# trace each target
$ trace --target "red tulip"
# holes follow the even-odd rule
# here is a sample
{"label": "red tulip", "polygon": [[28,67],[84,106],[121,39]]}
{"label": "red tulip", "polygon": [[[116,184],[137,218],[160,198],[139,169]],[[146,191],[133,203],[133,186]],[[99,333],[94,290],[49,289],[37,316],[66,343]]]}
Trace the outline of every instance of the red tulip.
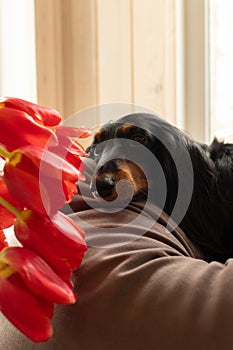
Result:
{"label": "red tulip", "polygon": [[52,313],[50,310],[50,315],[46,314],[46,309],[50,309],[54,306],[52,303],[42,303],[39,299],[37,299],[24,289],[25,287],[17,274],[8,279],[2,278],[0,275],[0,298],[1,312],[8,318],[10,322],[30,339],[35,342],[40,342],[48,340],[52,335],[52,328],[50,318],[52,317]]}
{"label": "red tulip", "polygon": [[6,237],[2,229],[0,229],[0,251],[4,248],[8,246],[8,244],[6,240]]}
{"label": "red tulip", "polygon": [[37,123],[47,126],[54,126],[58,125],[61,121],[61,117],[60,115],[56,110],[27,101],[21,99],[15,98],[4,98],[0,103],[0,108],[2,107],[13,108],[14,110],[18,110],[26,113],[32,117]]}
{"label": "red tulip", "polygon": [[70,138],[63,136],[59,135],[58,138],[58,145],[54,147],[49,147],[49,150],[55,154],[59,155],[61,157],[71,164],[77,169],[81,171],[85,170],[84,169],[84,166],[82,161],[80,157],[85,157],[88,155],[87,154],[81,145],[75,141]]}
{"label": "red tulip", "polygon": [[8,266],[13,270],[18,273],[24,282],[27,288],[31,293],[40,297],[44,299],[49,302],[52,302],[58,304],[70,304],[75,302],[76,298],[73,292],[69,286],[59,277],[43,259],[37,255],[32,251],[23,247],[9,247],[2,250],[0,254],[0,261]]}
{"label": "red tulip", "polygon": [[10,153],[9,158],[6,163],[3,170],[3,178],[9,190],[14,197],[27,208],[34,210],[43,215],[49,215],[53,214],[67,202],[69,202],[72,198],[72,194],[77,192],[76,182],[80,176],[80,172],[70,164],[58,156],[48,151],[32,146],[25,146]]}
{"label": "red tulip", "polygon": [[84,238],[84,232],[70,218],[59,212],[51,217],[42,217],[30,210],[24,210],[15,222],[14,227],[16,237],[24,247],[31,249],[41,256],[56,272],[62,279],[67,280],[70,278],[71,272],[77,268],[81,263],[82,259],[87,248]]}
{"label": "red tulip", "polygon": [[1,206],[2,202],[8,201],[6,202],[11,205],[15,208],[19,210],[23,210],[23,205],[18,202],[10,193],[7,188],[6,185],[1,176],[0,175],[0,229],[3,229],[11,226],[14,222],[16,216],[4,206],[2,204]]}
{"label": "red tulip", "polygon": [[60,278],[53,271],[41,258],[31,251],[25,248],[19,247],[9,247],[2,250],[0,254],[0,308],[3,313],[16,327],[34,342],[46,341],[52,334],[52,328],[50,320],[53,315],[53,303],[64,304],[75,303],[75,297],[70,287]]}
{"label": "red tulip", "polygon": [[4,145],[7,150],[10,151],[28,145],[32,145],[40,147],[45,148],[49,140],[50,145],[57,145],[57,138],[55,132],[51,129],[36,122],[33,117],[23,111],[11,108],[4,107],[0,109],[0,144]]}

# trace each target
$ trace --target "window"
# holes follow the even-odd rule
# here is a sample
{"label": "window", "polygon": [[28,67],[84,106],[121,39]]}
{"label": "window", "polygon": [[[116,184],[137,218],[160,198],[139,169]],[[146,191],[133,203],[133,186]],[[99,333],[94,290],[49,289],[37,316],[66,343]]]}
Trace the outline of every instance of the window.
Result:
{"label": "window", "polygon": [[184,123],[185,128],[194,138],[203,142],[208,142],[212,140],[214,136],[227,140],[233,141],[233,39],[233,25],[232,21],[233,5],[233,0],[180,0],[183,7],[184,37]]}
{"label": "window", "polygon": [[210,97],[211,135],[233,141],[233,24],[232,20],[233,8],[233,0],[209,0],[209,11],[210,17],[209,26],[210,48]]}

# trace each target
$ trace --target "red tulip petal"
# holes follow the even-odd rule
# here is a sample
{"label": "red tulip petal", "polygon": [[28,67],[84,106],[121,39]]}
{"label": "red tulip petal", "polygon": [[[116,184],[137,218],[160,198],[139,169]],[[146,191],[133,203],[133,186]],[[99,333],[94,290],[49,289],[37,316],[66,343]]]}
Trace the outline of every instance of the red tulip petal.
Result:
{"label": "red tulip petal", "polygon": [[60,155],[64,158],[66,157],[66,153],[69,151],[74,153],[76,155],[82,157],[86,157],[87,155],[87,154],[84,149],[78,142],[71,139],[67,137],[63,136],[58,136],[58,145],[57,145],[54,147],[49,147],[49,150],[56,154]]}
{"label": "red tulip petal", "polygon": [[79,179],[81,180],[85,180],[85,178],[82,173],[83,172],[85,167],[81,158],[82,157],[86,157],[87,155],[83,147],[73,140],[63,136],[59,136],[58,139],[58,145],[54,147],[49,147],[49,151],[50,151],[55,154],[56,154],[64,159],[70,164],[80,171]]}
{"label": "red tulip petal", "polygon": [[[19,210],[23,210],[23,205],[18,202],[10,193],[8,190],[6,185],[1,176],[0,177],[0,197],[2,198]],[[15,215],[3,206],[0,203],[0,229],[3,229],[12,226],[15,220]]]}
{"label": "red tulip petal", "polygon": [[10,162],[12,158],[14,165],[15,163],[15,158],[20,157],[20,153],[22,156],[18,165],[19,166],[27,171],[31,171],[28,168],[30,162],[35,165],[38,170],[39,171],[53,178],[61,179],[61,173],[66,177],[73,181],[77,181],[80,174],[80,172],[70,164],[62,158],[55,154],[49,151],[33,146],[26,146],[20,148],[11,154]]}
{"label": "red tulip petal", "polygon": [[[53,245],[55,238],[52,233],[48,234],[48,228],[46,227],[46,231],[43,231],[45,228],[41,226],[41,233],[39,227],[36,230],[31,223],[27,222],[28,226],[23,220],[16,220],[14,227],[16,236],[23,246],[30,249],[34,251],[44,259],[63,280],[68,280],[72,273],[72,269],[67,259],[63,256],[59,256],[54,249]],[[38,223],[38,221],[35,221],[35,227]]]}
{"label": "red tulip petal", "polygon": [[[84,231],[79,227],[77,226],[75,222],[61,212],[57,212],[51,219],[51,223],[53,226],[54,236],[55,234],[57,238],[54,246],[56,251],[59,255],[63,256],[65,251],[68,256],[68,261],[73,271],[80,265],[87,247],[84,239],[85,235]],[[58,244],[61,240],[62,244]]]}
{"label": "red tulip petal", "polygon": [[[24,289],[25,287],[21,282],[18,275],[14,274],[9,279],[5,279],[0,276],[0,308],[2,313],[24,334],[30,339],[34,342],[38,342],[47,341],[52,335],[52,328],[50,320],[48,316],[48,309],[51,315],[51,311],[52,303],[49,307],[48,303],[42,302],[38,300]],[[17,278],[19,280],[15,283]]]}
{"label": "red tulip petal", "polygon": [[72,139],[72,143],[70,147],[69,146],[69,150],[75,154],[80,155],[82,157],[87,157],[88,154],[86,152],[81,144],[76,141],[73,141]]}
{"label": "red tulip petal", "polygon": [[53,317],[54,311],[54,304],[44,299],[39,296],[34,295],[28,289],[26,285],[21,277],[18,273],[13,273],[8,279],[13,285],[23,290],[28,293],[33,297],[33,295],[40,306],[40,307],[43,311],[44,315],[50,319]]}
{"label": "red tulip petal", "polygon": [[6,240],[6,237],[2,229],[0,229],[0,251],[4,248],[8,246],[8,244]]}
{"label": "red tulip petal", "polygon": [[77,138],[86,138],[92,135],[92,131],[84,127],[77,128],[75,127],[67,126],[63,125],[59,125],[56,129],[56,134],[59,136],[63,136]]}
{"label": "red tulip petal", "polygon": [[[50,200],[48,196],[46,196],[46,190],[43,191],[39,185],[38,179],[29,172],[27,172],[13,166],[9,163],[7,163],[4,170],[4,179],[12,195],[20,201],[23,206],[33,209],[42,214],[46,214],[50,212]],[[43,193],[43,196],[40,194]],[[14,180],[17,179],[17,181]]]}
{"label": "red tulip petal", "polygon": [[40,123],[42,123],[46,126],[55,126],[59,124],[61,120],[61,116],[60,115],[56,110],[27,101],[20,99],[7,97],[9,98],[5,98],[2,102],[5,106],[6,107],[15,109],[20,110],[27,113],[28,114],[36,121]]}
{"label": "red tulip petal", "polygon": [[3,145],[10,151],[26,145],[33,145],[44,148],[47,145],[48,141],[51,146],[57,144],[57,138],[54,132],[46,127],[35,122],[33,118],[28,114],[19,110],[10,108],[2,107],[4,108],[0,108],[0,122],[1,126],[0,131],[0,136],[1,144]]}
{"label": "red tulip petal", "polygon": [[75,296],[72,290],[51,268],[48,264],[37,255],[33,252],[28,249],[20,247],[10,247],[1,252],[1,260],[7,263],[12,266],[14,270],[18,272],[27,286],[30,291],[34,294],[39,296],[44,299],[50,302],[58,304],[70,304],[75,302],[76,300]]}

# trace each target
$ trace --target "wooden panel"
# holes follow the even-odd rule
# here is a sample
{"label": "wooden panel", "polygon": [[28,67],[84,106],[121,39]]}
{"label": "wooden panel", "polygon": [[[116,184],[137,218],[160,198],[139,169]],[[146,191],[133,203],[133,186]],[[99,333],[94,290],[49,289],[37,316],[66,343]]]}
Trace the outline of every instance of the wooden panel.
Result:
{"label": "wooden panel", "polygon": [[185,63],[186,61],[185,70],[185,98],[186,104],[185,108],[186,116],[186,129],[190,132],[194,139],[196,139],[202,142],[206,142],[206,132],[208,128],[205,120],[206,108],[205,93],[207,80],[205,80],[205,12],[205,2],[202,0],[187,0],[184,2],[185,20]]}
{"label": "wooden panel", "polygon": [[63,43],[64,65],[64,86],[65,114],[68,116],[80,110],[88,107],[97,103],[97,82],[96,59],[96,8],[95,1],[91,0],[67,0],[62,2],[63,24]]}
{"label": "wooden panel", "polygon": [[132,99],[132,76],[131,63],[132,59],[131,54],[131,16],[130,0],[97,0],[97,13],[98,19],[97,23],[98,45],[98,95],[100,104],[104,103],[119,102],[131,103]]}
{"label": "wooden panel", "polygon": [[38,102],[47,106],[49,106],[58,110],[63,114],[64,113],[63,88],[63,50],[61,38],[62,36],[62,20],[61,15],[60,0],[35,0],[35,11],[36,33],[37,78],[38,93]]}
{"label": "wooden panel", "polygon": [[92,105],[97,103],[96,57],[96,33],[95,10],[95,1],[91,0],[48,0],[35,0],[37,46],[37,65],[38,87],[38,102],[56,108],[66,117]]}
{"label": "wooden panel", "polygon": [[142,105],[148,108],[169,120],[175,122],[175,40],[175,0],[148,0],[144,1],[138,0],[133,0],[133,26],[134,30],[133,37],[134,67],[134,95],[135,103]]}

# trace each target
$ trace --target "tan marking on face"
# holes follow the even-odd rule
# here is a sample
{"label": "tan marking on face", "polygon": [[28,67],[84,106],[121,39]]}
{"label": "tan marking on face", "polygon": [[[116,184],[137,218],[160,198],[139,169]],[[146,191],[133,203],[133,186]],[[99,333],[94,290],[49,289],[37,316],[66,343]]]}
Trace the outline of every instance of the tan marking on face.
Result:
{"label": "tan marking on face", "polygon": [[127,180],[129,180],[132,185],[134,189],[134,195],[135,195],[141,190],[142,190],[146,191],[148,187],[147,181],[145,175],[140,166],[135,163],[127,160],[122,163],[121,170],[126,174],[127,178]]}
{"label": "tan marking on face", "polygon": [[120,129],[122,133],[127,135],[131,129],[132,127],[132,125],[128,124],[126,124],[120,127],[122,128]]}

